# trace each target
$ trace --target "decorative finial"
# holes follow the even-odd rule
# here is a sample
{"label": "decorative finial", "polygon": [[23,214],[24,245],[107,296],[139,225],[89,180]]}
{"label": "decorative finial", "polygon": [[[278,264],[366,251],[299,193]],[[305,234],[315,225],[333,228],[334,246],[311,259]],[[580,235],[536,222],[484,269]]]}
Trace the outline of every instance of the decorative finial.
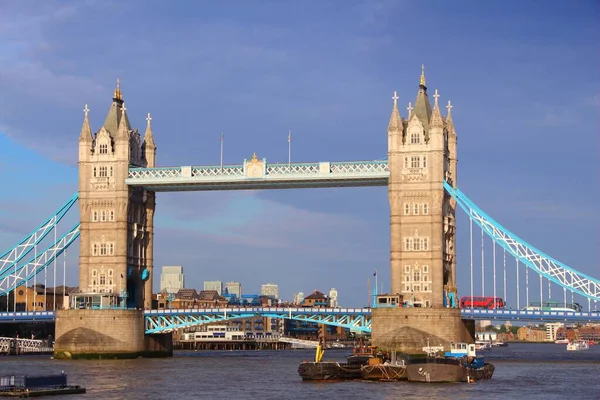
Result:
{"label": "decorative finial", "polygon": [[122,100],[122,95],[120,87],[120,80],[121,79],[117,78],[116,87],[114,91],[114,95],[113,98],[118,100]]}
{"label": "decorative finial", "polygon": [[147,120],[148,125],[150,124],[151,120],[152,120],[151,115],[149,112],[147,115],[146,121]]}
{"label": "decorative finial", "polygon": [[425,71],[425,67],[423,63],[422,65],[421,71],[420,84],[421,86],[425,86],[426,83],[424,69]]}
{"label": "decorative finial", "polygon": [[410,103],[409,101],[407,109],[408,111],[409,117],[411,116],[413,108],[412,105],[411,101]]}
{"label": "decorative finial", "polygon": [[252,162],[258,162],[257,156],[256,153],[253,153]]}
{"label": "decorative finial", "polygon": [[446,107],[448,112],[449,115],[451,111],[451,110],[453,107],[450,100],[449,100]]}
{"label": "decorative finial", "polygon": [[397,93],[398,92],[394,91],[394,96],[392,98],[394,101],[394,106],[397,106],[397,102],[398,98]]}
{"label": "decorative finial", "polygon": [[88,117],[88,112],[89,114],[90,109],[89,109],[87,104],[86,103],[83,112],[84,110],[84,116],[87,117]]}
{"label": "decorative finial", "polygon": [[435,100],[435,104],[439,103],[438,102],[438,98],[441,96],[438,94],[438,90],[436,88],[433,96]]}

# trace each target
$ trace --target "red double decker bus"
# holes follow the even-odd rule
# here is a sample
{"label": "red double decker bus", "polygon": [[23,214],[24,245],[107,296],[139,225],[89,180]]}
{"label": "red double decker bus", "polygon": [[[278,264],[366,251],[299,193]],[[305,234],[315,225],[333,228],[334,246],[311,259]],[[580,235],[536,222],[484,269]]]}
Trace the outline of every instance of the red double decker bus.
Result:
{"label": "red double decker bus", "polygon": [[489,296],[479,296],[481,297],[473,296],[465,296],[460,299],[460,308],[478,308],[493,309],[504,308],[505,304],[502,298]]}

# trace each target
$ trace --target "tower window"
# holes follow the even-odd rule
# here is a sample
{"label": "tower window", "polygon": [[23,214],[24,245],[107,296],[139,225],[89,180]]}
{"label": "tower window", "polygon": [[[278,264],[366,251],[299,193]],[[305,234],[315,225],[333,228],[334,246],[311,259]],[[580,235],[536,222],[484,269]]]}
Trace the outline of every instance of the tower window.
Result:
{"label": "tower window", "polygon": [[99,177],[107,177],[107,167],[105,166],[101,166],[103,167],[99,167]]}
{"label": "tower window", "polygon": [[98,255],[98,246],[97,244],[93,244],[92,249],[92,255],[94,256]]}
{"label": "tower window", "polygon": [[421,280],[420,277],[420,271],[416,270],[415,270],[413,274],[413,279],[415,282],[419,282]]}
{"label": "tower window", "polygon": [[419,239],[418,238],[414,238],[416,239],[412,240],[413,244],[413,250],[416,251],[420,251],[421,249],[421,243]]}
{"label": "tower window", "polygon": [[102,144],[99,146],[100,152],[99,150],[100,154],[107,154],[108,152],[108,148],[107,144]]}
{"label": "tower window", "polygon": [[110,170],[110,177],[114,176],[113,175],[113,168],[111,165]]}
{"label": "tower window", "polygon": [[428,203],[423,203],[422,207],[423,211],[424,216],[425,215],[428,215],[429,213]]}
{"label": "tower window", "polygon": [[405,265],[405,273],[408,274],[409,274],[411,269],[410,265]]}
{"label": "tower window", "polygon": [[97,177],[97,169],[94,165],[93,170],[93,177]]}
{"label": "tower window", "polygon": [[92,222],[97,222],[98,220],[98,213],[97,211],[93,211],[92,216]]}
{"label": "tower window", "polygon": [[106,211],[102,210],[104,211],[101,211],[100,216],[101,214],[101,222],[106,222]]}
{"label": "tower window", "polygon": [[410,291],[410,285],[405,285],[405,291],[408,292]]}
{"label": "tower window", "polygon": [[413,132],[411,135],[411,144],[419,144],[420,142],[420,133],[418,132]]}
{"label": "tower window", "polygon": [[414,215],[419,215],[419,205],[418,203],[414,203],[413,207]]}
{"label": "tower window", "polygon": [[423,265],[423,273],[426,274],[429,272],[429,268],[428,265]]}
{"label": "tower window", "polygon": [[422,160],[422,164],[423,168],[427,168],[427,156],[423,156]]}
{"label": "tower window", "polygon": [[100,282],[100,285],[105,285],[106,283],[106,278],[104,274],[100,274],[99,278]]}
{"label": "tower window", "polygon": [[109,214],[110,216],[110,221],[114,221],[114,210],[110,210]]}
{"label": "tower window", "polygon": [[427,250],[429,249],[429,245],[428,238],[422,238],[422,250]]}
{"label": "tower window", "polygon": [[404,215],[410,215],[410,205],[409,203],[405,203],[404,208]]}
{"label": "tower window", "polygon": [[409,159],[408,157],[404,157],[404,168],[409,168]]}
{"label": "tower window", "polygon": [[411,156],[411,167],[414,168],[419,168],[420,166],[420,157],[418,156]]}

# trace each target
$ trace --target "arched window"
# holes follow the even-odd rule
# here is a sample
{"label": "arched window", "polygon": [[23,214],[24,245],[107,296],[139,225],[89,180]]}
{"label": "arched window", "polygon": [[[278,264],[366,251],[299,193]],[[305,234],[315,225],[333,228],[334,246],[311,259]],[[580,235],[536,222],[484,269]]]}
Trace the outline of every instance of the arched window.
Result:
{"label": "arched window", "polygon": [[410,205],[409,203],[405,203],[404,208],[404,215],[409,215],[410,213]]}
{"label": "arched window", "polygon": [[93,170],[93,177],[96,177],[97,175],[97,169],[94,165]]}
{"label": "arched window", "polygon": [[93,211],[92,216],[92,220],[93,222],[97,222],[98,220],[98,213],[97,211]]}
{"label": "arched window", "polygon": [[427,245],[429,245],[428,238],[422,238],[422,250],[428,250],[429,246]]}
{"label": "arched window", "polygon": [[419,205],[418,203],[414,203],[413,207],[413,211],[414,215],[419,215]]}
{"label": "arched window", "polygon": [[108,152],[108,148],[107,144],[100,144],[99,149],[100,147],[100,154],[107,154]]}
{"label": "arched window", "polygon": [[92,276],[95,277],[97,276],[97,271],[98,270],[94,269],[92,271]]}
{"label": "arched window", "polygon": [[423,209],[423,213],[424,215],[428,215],[429,211],[428,207],[428,203],[423,203],[422,207]]}
{"label": "arched window", "polygon": [[98,254],[98,246],[95,242],[92,246],[92,255],[95,256]]}
{"label": "arched window", "polygon": [[105,285],[106,283],[106,278],[104,274],[100,274],[99,278],[100,280],[100,285]]}
{"label": "arched window", "polygon": [[110,221],[114,221],[114,210],[110,210]]}
{"label": "arched window", "polygon": [[423,156],[422,159],[422,166],[423,168],[427,168],[427,156]]}

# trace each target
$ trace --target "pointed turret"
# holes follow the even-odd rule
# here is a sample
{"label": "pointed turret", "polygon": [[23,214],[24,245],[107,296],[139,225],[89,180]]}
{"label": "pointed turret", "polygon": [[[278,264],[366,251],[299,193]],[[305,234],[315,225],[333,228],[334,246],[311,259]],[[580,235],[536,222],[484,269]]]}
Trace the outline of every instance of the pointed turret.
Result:
{"label": "pointed turret", "polygon": [[446,124],[446,128],[449,134],[451,134],[456,135],[455,126],[454,128],[451,112],[452,107],[453,107],[450,100],[449,100],[446,107],[447,109]]}
{"label": "pointed turret", "polygon": [[122,140],[129,141],[129,132],[130,130],[128,125],[126,122],[126,109],[125,104],[126,103],[122,102],[122,105],[119,111],[121,122],[118,126],[116,133],[116,137],[115,135],[116,140]]}
{"label": "pointed turret", "polygon": [[424,65],[422,65],[422,70],[420,79],[419,90],[416,99],[413,113],[420,121],[423,125],[425,132],[426,141],[428,138],[428,128],[430,121],[432,112],[430,103],[428,98],[426,85],[426,81],[424,71]]}
{"label": "pointed turret", "polygon": [[84,110],[84,119],[79,138],[80,143],[81,142],[90,142],[90,144],[93,140],[91,125],[90,125],[88,117],[89,109],[87,104],[86,103]]}
{"label": "pointed turret", "polygon": [[438,128],[443,129],[444,123],[444,122],[439,106],[438,101],[439,95],[437,89],[436,89],[434,93],[434,107],[432,112],[430,124],[430,128]]}
{"label": "pointed turret", "polygon": [[147,167],[154,167],[155,165],[156,146],[153,135],[151,124],[152,117],[149,112],[146,119],[147,121],[147,127],[145,132],[143,145],[142,145],[144,156],[147,162]]}
{"label": "pointed turret", "polygon": [[402,121],[398,110],[397,103],[398,98],[397,93],[395,90],[394,92],[393,101],[394,99],[393,107],[388,127],[388,132],[397,131],[401,131],[402,129]]}

